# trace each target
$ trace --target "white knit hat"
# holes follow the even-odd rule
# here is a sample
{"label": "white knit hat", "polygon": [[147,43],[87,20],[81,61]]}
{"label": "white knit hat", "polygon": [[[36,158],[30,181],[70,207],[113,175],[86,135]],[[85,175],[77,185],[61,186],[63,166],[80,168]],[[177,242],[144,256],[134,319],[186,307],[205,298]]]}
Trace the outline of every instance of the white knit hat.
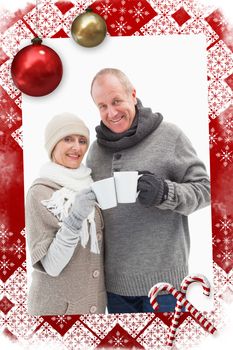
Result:
{"label": "white knit hat", "polygon": [[64,112],[64,113],[54,116],[47,125],[45,131],[45,147],[47,151],[50,159],[53,150],[55,146],[60,140],[69,135],[75,134],[85,136],[89,146],[89,130],[83,121],[78,117],[70,113]]}

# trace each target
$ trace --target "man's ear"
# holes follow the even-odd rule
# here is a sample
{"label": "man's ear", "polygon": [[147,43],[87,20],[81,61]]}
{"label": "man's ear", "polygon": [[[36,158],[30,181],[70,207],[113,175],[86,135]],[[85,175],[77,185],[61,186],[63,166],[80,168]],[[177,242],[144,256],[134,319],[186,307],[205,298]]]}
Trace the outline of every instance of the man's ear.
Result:
{"label": "man's ear", "polygon": [[134,100],[135,106],[137,104],[136,91],[136,90],[134,87],[132,91],[132,96]]}

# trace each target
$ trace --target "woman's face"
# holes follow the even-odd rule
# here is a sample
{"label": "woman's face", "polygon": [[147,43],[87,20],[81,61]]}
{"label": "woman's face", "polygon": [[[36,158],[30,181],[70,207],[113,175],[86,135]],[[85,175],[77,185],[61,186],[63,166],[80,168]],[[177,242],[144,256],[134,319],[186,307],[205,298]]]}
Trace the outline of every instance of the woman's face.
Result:
{"label": "woman's face", "polygon": [[68,135],[58,142],[55,147],[52,153],[52,161],[58,164],[68,168],[75,169],[79,167],[87,150],[88,146],[87,140],[85,136],[79,135]]}

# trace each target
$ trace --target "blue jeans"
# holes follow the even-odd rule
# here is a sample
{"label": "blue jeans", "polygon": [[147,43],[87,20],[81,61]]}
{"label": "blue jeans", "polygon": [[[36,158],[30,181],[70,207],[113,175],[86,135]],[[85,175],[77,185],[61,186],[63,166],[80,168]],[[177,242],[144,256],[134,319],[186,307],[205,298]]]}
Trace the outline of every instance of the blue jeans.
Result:
{"label": "blue jeans", "polygon": [[[150,299],[146,296],[123,296],[107,292],[108,305],[107,305],[108,313],[138,313],[155,312],[155,311],[152,307],[150,303]],[[159,305],[159,307],[156,312],[174,312],[177,300],[174,296],[169,294],[170,295],[159,295],[156,299]]]}

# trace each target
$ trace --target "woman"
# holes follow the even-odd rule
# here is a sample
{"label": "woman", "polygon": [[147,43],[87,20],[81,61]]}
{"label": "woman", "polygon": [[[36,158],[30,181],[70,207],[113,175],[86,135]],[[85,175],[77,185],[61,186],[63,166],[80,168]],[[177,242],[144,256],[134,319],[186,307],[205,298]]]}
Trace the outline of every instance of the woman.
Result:
{"label": "woman", "polygon": [[48,124],[45,131],[45,147],[51,160],[42,166],[40,173],[40,178],[34,181],[28,192],[26,202],[26,229],[32,263],[34,269],[32,275],[32,283],[29,291],[28,306],[28,312],[32,315],[55,315],[93,313],[105,313],[106,297],[103,272],[103,253],[102,240],[103,222],[99,208],[95,206],[95,196],[90,187],[91,181],[91,170],[83,165],[82,161],[89,144],[89,130],[81,119],[69,113],[64,113],[54,117]]}

